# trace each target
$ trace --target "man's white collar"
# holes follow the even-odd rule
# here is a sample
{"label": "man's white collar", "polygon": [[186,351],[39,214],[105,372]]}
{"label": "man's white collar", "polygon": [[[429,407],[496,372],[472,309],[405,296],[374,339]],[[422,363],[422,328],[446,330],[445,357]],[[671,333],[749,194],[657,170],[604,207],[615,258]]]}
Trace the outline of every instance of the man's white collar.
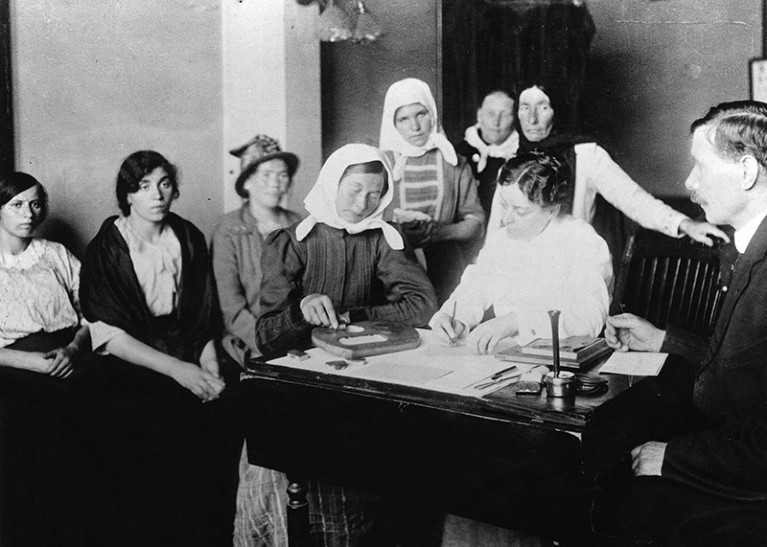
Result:
{"label": "man's white collar", "polygon": [[480,173],[485,170],[488,156],[506,159],[513,157],[517,152],[519,144],[519,135],[514,129],[504,142],[496,145],[489,145],[482,140],[479,134],[479,124],[467,127],[464,137],[467,143],[478,150],[478,155],[476,154],[470,159],[477,164],[477,172]]}
{"label": "man's white collar", "polygon": [[734,244],[739,253],[744,253],[764,218],[767,217],[767,207],[761,213],[749,221],[742,227],[734,232]]}

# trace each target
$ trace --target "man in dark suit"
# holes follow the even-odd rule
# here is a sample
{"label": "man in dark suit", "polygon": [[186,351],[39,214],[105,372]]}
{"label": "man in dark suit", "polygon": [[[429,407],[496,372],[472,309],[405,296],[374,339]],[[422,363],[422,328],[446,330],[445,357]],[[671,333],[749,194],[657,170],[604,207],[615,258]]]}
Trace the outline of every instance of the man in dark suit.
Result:
{"label": "man in dark suit", "polygon": [[735,229],[734,243],[739,255],[723,276],[724,302],[713,333],[706,345],[671,327],[664,331],[629,313],[608,318],[605,336],[611,346],[620,351],[672,351],[660,376],[642,381],[600,409],[583,437],[585,473],[600,486],[590,517],[595,531],[625,540],[654,540],[666,545],[767,545],[767,219],[767,104],[751,101],[720,104],[692,124],[691,156],[695,164],[685,184],[712,224],[729,224]]}

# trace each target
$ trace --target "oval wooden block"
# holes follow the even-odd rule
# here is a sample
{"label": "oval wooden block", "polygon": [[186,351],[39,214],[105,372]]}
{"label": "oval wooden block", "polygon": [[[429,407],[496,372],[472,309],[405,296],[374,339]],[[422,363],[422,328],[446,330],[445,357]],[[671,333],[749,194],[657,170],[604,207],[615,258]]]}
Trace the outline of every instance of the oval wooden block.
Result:
{"label": "oval wooden block", "polygon": [[370,321],[365,321],[348,325],[343,329],[334,329],[323,327],[317,327],[312,332],[312,340],[315,345],[333,354],[347,359],[351,359],[401,351],[417,347],[419,343],[419,335],[415,328],[390,322]]}

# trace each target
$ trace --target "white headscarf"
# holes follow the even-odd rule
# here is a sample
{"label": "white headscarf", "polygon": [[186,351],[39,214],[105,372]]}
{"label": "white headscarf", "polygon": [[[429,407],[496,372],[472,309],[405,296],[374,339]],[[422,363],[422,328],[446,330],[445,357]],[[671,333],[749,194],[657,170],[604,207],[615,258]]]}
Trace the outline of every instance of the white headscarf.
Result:
{"label": "white headscarf", "polygon": [[[457,165],[457,156],[454,148],[441,130],[435,101],[427,83],[414,78],[406,78],[391,85],[388,90],[385,99],[381,124],[379,145],[382,150],[395,151],[397,154],[393,171],[395,180],[400,180],[405,163],[408,157],[418,157],[435,148],[439,149],[444,159],[451,165]],[[416,103],[422,104],[429,112],[433,122],[431,134],[425,144],[420,147],[413,146],[401,136],[395,126],[394,120],[397,109],[403,106],[407,106]]]}
{"label": "white headscarf", "polygon": [[[382,219],[383,212],[393,199],[393,180],[387,157],[379,150],[366,144],[347,144],[336,151],[326,160],[319,174],[317,181],[304,200],[305,207],[310,215],[296,227],[296,235],[299,242],[306,237],[317,223],[323,223],[331,227],[345,230],[352,235],[368,230],[381,229],[386,240],[390,247],[396,250],[404,249],[404,243],[399,231]],[[380,199],[377,208],[371,215],[356,223],[350,223],[341,218],[336,207],[336,198],[342,175],[348,166],[365,163],[379,160],[384,166],[387,177],[387,189]]]}

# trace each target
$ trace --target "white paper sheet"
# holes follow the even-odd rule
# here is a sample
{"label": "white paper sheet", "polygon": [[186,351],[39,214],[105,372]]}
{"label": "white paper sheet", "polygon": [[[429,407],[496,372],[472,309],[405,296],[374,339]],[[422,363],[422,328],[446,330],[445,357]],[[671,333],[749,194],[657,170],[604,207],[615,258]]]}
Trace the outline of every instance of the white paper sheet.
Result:
{"label": "white paper sheet", "polygon": [[642,352],[616,352],[601,366],[599,373],[621,374],[632,376],[657,376],[662,368],[668,354],[664,353]]}

